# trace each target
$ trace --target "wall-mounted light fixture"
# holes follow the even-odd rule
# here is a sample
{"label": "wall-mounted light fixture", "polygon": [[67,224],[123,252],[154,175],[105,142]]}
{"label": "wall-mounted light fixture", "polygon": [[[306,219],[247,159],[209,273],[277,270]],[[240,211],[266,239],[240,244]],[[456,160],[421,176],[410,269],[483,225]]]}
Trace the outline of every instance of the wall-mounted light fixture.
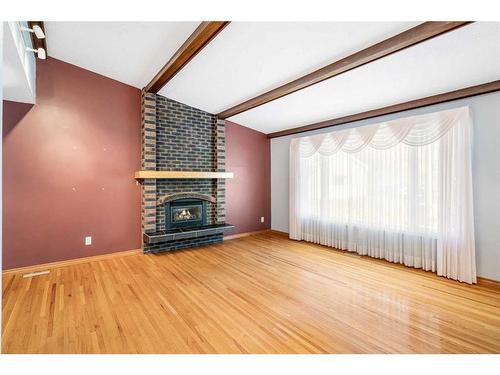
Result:
{"label": "wall-mounted light fixture", "polygon": [[33,25],[33,27],[31,28],[21,27],[21,30],[27,32],[34,33],[37,38],[40,39],[44,39],[45,37],[44,31],[42,29],[39,25]]}
{"label": "wall-mounted light fixture", "polygon": [[46,59],[46,53],[44,49],[42,48],[35,49],[26,47],[26,51],[31,52],[32,52],[36,53],[38,58],[41,59]]}

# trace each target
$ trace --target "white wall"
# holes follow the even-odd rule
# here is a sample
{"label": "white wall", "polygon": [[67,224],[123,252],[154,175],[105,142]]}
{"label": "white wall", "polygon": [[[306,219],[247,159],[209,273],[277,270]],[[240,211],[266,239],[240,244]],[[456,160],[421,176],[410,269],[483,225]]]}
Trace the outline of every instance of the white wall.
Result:
{"label": "white wall", "polygon": [[4,71],[4,79],[2,83],[3,93],[3,98],[7,100],[28,103],[35,103],[36,81],[36,60],[33,52],[27,52],[25,47],[32,47],[29,33],[20,31],[20,26],[27,26],[27,22],[3,22],[3,54],[2,67]]}
{"label": "white wall", "polygon": [[473,171],[476,253],[478,276],[500,281],[500,92],[488,94],[399,113],[351,123],[343,125],[285,137],[271,139],[271,227],[276,230],[288,232],[289,166],[289,146],[291,138],[382,122],[391,119],[432,112],[467,105],[471,108],[474,126],[473,153]]}

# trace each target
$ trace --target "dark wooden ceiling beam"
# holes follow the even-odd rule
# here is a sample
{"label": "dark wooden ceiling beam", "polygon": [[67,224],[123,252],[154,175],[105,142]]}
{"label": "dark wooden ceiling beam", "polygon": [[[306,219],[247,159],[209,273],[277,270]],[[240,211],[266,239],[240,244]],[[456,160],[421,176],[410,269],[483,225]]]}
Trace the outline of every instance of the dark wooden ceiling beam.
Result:
{"label": "dark wooden ceiling beam", "polygon": [[493,92],[500,91],[500,80],[469,87],[449,92],[422,98],[381,108],[328,120],[298,127],[268,134],[268,138],[274,138],[335,126],[352,122],[376,117],[418,108],[450,101]]}
{"label": "dark wooden ceiling beam", "polygon": [[32,29],[34,27],[33,26],[37,25],[41,28],[45,35],[45,38],[41,39],[39,39],[33,34],[35,33],[30,33],[32,44],[34,49],[43,48],[48,56],[47,44],[46,39],[46,34],[43,21],[28,21],[28,27]]}
{"label": "dark wooden ceiling beam", "polygon": [[156,93],[170,80],[216,36],[220,32],[230,23],[227,21],[207,21],[201,23],[197,28],[176,52],[159,72],[145,88],[147,92]]}
{"label": "dark wooden ceiling beam", "polygon": [[401,33],[353,54],[297,79],[237,105],[221,112],[217,116],[222,119],[230,117],[277,99],[320,82],[351,70],[414,45],[465,25],[471,22],[425,22]]}

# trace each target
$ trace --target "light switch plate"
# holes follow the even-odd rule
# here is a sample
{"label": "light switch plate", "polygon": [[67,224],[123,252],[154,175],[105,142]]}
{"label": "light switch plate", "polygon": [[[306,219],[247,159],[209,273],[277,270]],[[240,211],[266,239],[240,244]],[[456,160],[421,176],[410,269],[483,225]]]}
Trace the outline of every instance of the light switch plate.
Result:
{"label": "light switch plate", "polygon": [[85,245],[87,245],[87,246],[92,244],[92,237],[90,236],[86,236],[85,239]]}

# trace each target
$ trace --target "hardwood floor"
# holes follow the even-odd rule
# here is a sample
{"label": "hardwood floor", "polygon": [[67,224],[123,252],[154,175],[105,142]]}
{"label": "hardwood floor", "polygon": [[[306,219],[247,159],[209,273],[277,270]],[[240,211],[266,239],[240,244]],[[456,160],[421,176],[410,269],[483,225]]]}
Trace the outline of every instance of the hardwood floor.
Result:
{"label": "hardwood floor", "polygon": [[414,353],[500,353],[500,289],[493,284],[469,286],[424,272],[307,243],[291,241],[273,232],[233,240],[207,247],[159,255],[131,255],[66,266],[51,270],[50,274],[27,278],[19,274],[3,274],[3,353]]}

